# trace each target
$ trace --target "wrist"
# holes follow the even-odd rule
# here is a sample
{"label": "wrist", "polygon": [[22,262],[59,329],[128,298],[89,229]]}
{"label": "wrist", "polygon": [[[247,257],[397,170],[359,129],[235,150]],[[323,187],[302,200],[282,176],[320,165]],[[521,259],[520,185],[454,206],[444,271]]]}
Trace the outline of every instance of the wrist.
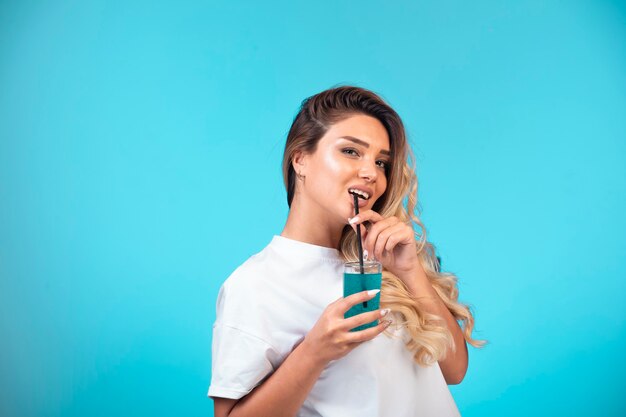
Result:
{"label": "wrist", "polygon": [[420,269],[414,269],[416,270],[405,272],[406,273],[397,274],[398,278],[401,279],[409,291],[415,296],[428,297],[433,295],[434,290],[430,282],[424,272]]}
{"label": "wrist", "polygon": [[428,283],[428,279],[421,268],[416,267],[409,270],[402,271],[398,271],[395,275],[400,279],[408,286],[418,285],[422,285]]}
{"label": "wrist", "polygon": [[306,338],[295,348],[299,351],[298,355],[302,361],[307,363],[311,368],[316,369],[322,370],[325,368],[329,361],[319,356],[319,350],[314,348]]}

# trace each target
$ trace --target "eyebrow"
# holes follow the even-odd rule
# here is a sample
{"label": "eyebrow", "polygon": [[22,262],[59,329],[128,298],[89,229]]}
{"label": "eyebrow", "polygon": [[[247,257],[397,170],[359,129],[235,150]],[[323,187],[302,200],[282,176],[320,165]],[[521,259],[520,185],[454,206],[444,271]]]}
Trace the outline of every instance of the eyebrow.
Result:
{"label": "eyebrow", "polygon": [[[346,139],[363,146],[368,149],[370,146],[368,143],[358,138],[350,136],[342,136],[344,137],[340,137],[340,139]],[[380,153],[385,155],[390,156],[390,151],[386,150],[381,150]]]}

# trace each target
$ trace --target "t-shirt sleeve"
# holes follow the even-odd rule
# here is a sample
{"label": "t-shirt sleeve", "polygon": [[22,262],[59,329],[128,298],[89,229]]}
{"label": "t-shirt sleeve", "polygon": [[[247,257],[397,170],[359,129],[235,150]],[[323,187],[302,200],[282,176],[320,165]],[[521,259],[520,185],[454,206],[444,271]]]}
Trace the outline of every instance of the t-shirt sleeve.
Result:
{"label": "t-shirt sleeve", "polygon": [[216,308],[216,320],[213,326],[211,382],[207,396],[239,399],[246,395],[275,370],[282,361],[282,357],[274,345],[262,314],[258,313],[258,297],[251,286],[235,280],[231,280],[222,286],[218,296]]}
{"label": "t-shirt sleeve", "polygon": [[274,371],[274,366],[279,356],[275,349],[263,340],[242,330],[226,325],[216,323],[213,328],[212,363],[212,373],[208,396],[238,399],[243,397]]}

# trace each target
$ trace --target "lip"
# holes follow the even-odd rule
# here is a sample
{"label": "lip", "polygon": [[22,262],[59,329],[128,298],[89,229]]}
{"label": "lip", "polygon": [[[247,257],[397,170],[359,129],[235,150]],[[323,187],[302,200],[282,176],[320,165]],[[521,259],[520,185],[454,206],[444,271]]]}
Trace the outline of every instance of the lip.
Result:
{"label": "lip", "polygon": [[[358,205],[359,209],[360,209],[368,205],[369,201],[370,200],[366,200],[359,198],[358,199]],[[353,195],[350,194],[352,207],[354,203],[354,199]]]}

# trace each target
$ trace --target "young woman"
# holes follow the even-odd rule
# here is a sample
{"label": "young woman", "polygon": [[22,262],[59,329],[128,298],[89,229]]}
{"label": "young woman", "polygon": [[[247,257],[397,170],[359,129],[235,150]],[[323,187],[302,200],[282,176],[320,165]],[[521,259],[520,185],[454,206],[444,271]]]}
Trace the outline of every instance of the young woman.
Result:
{"label": "young woman", "polygon": [[[373,92],[361,88],[346,86],[327,90],[304,100],[287,137],[283,161],[283,173],[290,210],[283,232],[233,272],[220,288],[213,334],[212,379],[208,395],[214,399],[215,417],[306,416],[341,417],[362,416],[456,416],[460,415],[446,384],[460,384],[468,367],[467,342],[478,347],[482,342],[472,339],[473,318],[467,306],[457,301],[458,293],[454,274],[440,272],[433,245],[427,241],[424,227],[414,212],[417,204],[417,185],[412,156],[399,115]],[[359,259],[355,229],[361,223],[362,243],[367,255],[383,264],[383,280],[380,296],[381,309],[344,319],[344,313],[353,306],[373,298],[376,292],[362,292],[343,298],[343,263]],[[351,192],[355,188],[368,199],[359,199],[360,214],[355,217]],[[350,333],[352,328],[379,320],[378,326]],[[415,234],[414,224],[421,230]]]}

